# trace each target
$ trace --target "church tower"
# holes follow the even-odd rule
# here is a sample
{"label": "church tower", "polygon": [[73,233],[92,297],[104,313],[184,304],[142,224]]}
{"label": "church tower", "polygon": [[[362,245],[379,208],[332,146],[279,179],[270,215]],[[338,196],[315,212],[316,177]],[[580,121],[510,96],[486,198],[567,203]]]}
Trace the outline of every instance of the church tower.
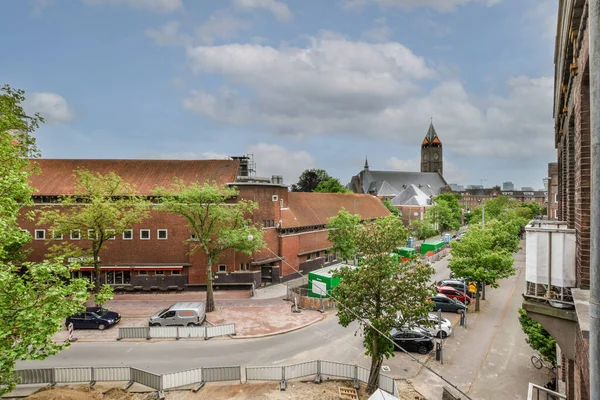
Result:
{"label": "church tower", "polygon": [[431,121],[427,134],[422,143],[421,150],[421,172],[439,172],[443,177],[443,161],[442,144]]}

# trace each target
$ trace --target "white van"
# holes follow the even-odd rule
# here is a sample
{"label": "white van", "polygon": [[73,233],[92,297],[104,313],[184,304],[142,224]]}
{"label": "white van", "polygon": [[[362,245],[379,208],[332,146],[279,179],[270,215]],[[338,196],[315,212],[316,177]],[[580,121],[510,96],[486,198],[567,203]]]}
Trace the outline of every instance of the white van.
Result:
{"label": "white van", "polygon": [[199,326],[203,324],[206,318],[205,311],[205,304],[202,302],[182,302],[174,304],[167,309],[157,312],[150,318],[149,323],[150,326]]}

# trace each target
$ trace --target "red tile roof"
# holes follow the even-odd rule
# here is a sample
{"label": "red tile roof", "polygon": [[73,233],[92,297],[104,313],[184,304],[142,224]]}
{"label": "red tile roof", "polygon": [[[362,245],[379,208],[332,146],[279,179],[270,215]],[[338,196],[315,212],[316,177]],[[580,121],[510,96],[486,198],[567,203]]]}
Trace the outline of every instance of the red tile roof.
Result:
{"label": "red tile roof", "polygon": [[343,208],[347,211],[353,214],[359,214],[363,220],[365,220],[387,216],[390,212],[379,199],[370,195],[359,194],[322,193],[304,192],[289,192],[288,197],[289,208],[282,210],[282,229],[327,224],[329,218],[335,216]]}
{"label": "red tile roof", "polygon": [[127,182],[135,185],[139,194],[148,195],[156,186],[167,187],[172,183],[174,176],[188,182],[200,181],[198,182],[213,181],[222,184],[235,181],[238,169],[239,161],[235,160],[163,160],[107,159],[35,159],[42,173],[30,175],[30,185],[37,190],[36,195],[45,196],[74,194],[75,182],[73,174],[75,170],[82,168],[104,174],[113,171]]}

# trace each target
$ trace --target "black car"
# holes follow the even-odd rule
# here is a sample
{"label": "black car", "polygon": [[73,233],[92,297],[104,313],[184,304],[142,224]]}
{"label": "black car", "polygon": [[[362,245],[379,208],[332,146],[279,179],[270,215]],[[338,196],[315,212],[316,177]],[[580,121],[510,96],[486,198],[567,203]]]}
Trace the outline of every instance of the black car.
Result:
{"label": "black car", "polygon": [[434,302],[433,311],[437,311],[440,310],[444,312],[454,312],[458,313],[463,312],[467,308],[464,304],[454,299],[448,297],[442,294],[437,295],[433,296],[429,299]]}
{"label": "black car", "polygon": [[[392,329],[390,334],[395,343],[407,351],[417,352],[421,354],[426,354],[431,351],[434,347],[433,337],[425,330],[419,328],[403,329],[403,330]],[[399,350],[396,347],[395,350]]]}
{"label": "black car", "polygon": [[116,324],[120,321],[121,317],[118,313],[110,311],[104,308],[98,307],[87,307],[85,312],[80,314],[74,315],[66,319],[65,324],[68,327],[70,323],[73,323],[73,329],[94,329],[103,330],[106,328]]}

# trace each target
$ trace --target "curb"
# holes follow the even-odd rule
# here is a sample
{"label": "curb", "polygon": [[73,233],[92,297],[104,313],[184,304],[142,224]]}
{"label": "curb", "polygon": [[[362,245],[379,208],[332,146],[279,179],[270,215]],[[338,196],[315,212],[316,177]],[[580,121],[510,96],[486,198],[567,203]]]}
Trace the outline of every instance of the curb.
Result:
{"label": "curb", "polygon": [[322,314],[320,318],[302,325],[282,331],[270,333],[255,335],[241,336],[235,335],[237,336],[231,336],[232,339],[252,339],[261,338],[280,335],[288,333],[305,328],[318,322],[322,321],[326,318],[326,314]]}

